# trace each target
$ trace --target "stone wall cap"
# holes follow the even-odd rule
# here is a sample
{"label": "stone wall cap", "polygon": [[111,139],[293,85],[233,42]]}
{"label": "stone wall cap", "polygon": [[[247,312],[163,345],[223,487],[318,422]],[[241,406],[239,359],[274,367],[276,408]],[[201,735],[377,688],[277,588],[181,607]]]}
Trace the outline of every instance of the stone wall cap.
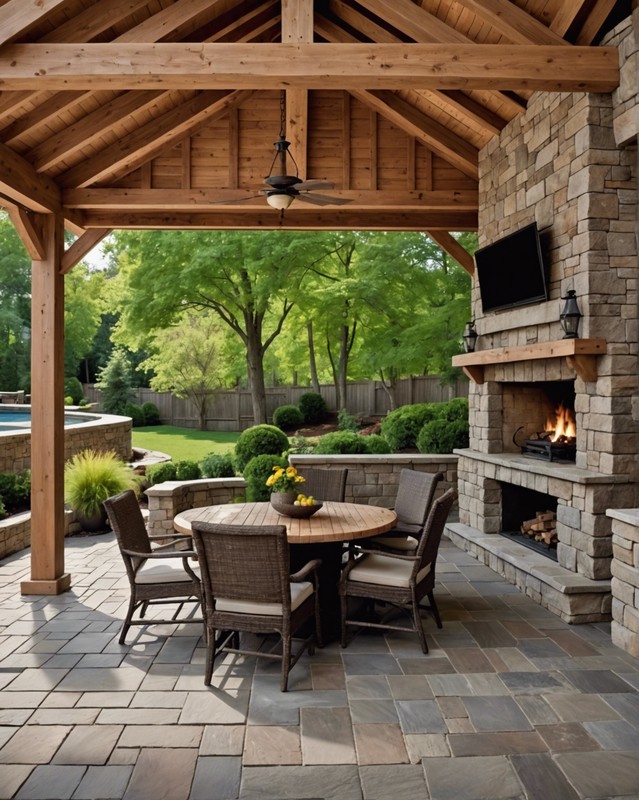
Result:
{"label": "stone wall cap", "polygon": [[417,464],[440,463],[457,463],[459,457],[454,454],[425,454],[415,453],[413,454],[344,454],[324,455],[316,454],[291,454],[289,458],[291,463],[302,464],[325,464],[356,463],[369,464],[373,463],[392,464],[407,464],[412,463]]}
{"label": "stone wall cap", "polygon": [[210,478],[187,481],[167,481],[153,486],[145,490],[146,496],[170,496],[179,491],[186,489],[231,488],[245,488],[246,484],[245,480],[239,476],[235,478]]}
{"label": "stone wall cap", "polygon": [[571,464],[560,464],[526,457],[518,453],[504,453],[488,454],[468,449],[460,449],[453,452],[458,456],[525,472],[580,484],[622,484],[634,482],[631,476],[622,474],[612,475],[579,468]]}
{"label": "stone wall cap", "polygon": [[611,518],[639,527],[639,508],[630,508],[628,509],[609,509],[606,511],[606,515]]}

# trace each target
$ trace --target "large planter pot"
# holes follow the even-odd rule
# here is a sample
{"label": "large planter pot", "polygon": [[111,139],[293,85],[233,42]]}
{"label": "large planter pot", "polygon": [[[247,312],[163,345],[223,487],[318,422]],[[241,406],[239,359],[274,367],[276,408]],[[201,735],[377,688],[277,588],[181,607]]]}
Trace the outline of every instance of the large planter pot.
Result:
{"label": "large planter pot", "polygon": [[109,531],[109,525],[106,510],[102,509],[100,511],[90,516],[86,516],[80,512],[76,512],[76,520],[80,525],[83,531],[94,533],[95,532]]}
{"label": "large planter pot", "polygon": [[273,492],[270,497],[271,504],[277,511],[283,511],[287,508],[293,505],[293,504],[297,498],[297,493],[290,491],[292,492]]}

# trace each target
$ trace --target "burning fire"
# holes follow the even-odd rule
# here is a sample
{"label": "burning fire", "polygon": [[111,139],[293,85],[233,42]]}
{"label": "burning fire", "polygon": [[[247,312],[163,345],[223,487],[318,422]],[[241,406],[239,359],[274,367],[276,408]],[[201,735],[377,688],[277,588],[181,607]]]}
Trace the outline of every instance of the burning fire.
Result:
{"label": "burning fire", "polygon": [[565,408],[562,403],[555,411],[554,416],[549,416],[545,425],[545,430],[549,437],[550,441],[555,442],[562,441],[560,442],[572,441],[576,436],[576,424],[573,410]]}

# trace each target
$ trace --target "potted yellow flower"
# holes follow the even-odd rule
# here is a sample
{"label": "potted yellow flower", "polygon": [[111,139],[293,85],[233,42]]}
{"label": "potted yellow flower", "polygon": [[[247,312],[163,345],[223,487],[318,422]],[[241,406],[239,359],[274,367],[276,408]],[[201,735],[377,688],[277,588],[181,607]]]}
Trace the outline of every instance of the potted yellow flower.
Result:
{"label": "potted yellow flower", "polygon": [[296,468],[292,466],[284,467],[274,466],[273,473],[267,480],[265,485],[271,489],[271,502],[274,507],[289,506],[293,504],[297,497],[297,488],[299,484],[304,482],[305,478],[299,474]]}

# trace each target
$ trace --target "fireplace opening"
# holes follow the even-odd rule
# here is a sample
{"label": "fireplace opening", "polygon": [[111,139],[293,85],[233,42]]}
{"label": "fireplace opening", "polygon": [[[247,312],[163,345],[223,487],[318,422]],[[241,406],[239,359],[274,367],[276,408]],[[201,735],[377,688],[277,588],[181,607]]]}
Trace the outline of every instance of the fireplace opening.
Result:
{"label": "fireplace opening", "polygon": [[[557,501],[556,497],[519,486],[500,482],[501,492],[501,535],[549,558],[556,561],[556,536],[551,536],[555,526],[553,518],[556,522]],[[527,533],[522,533],[522,528],[528,528]]]}
{"label": "fireplace opening", "polygon": [[574,381],[553,381],[532,383],[510,384],[507,391],[505,406],[505,421],[512,425],[511,429],[512,443],[526,456],[545,460],[551,462],[576,462],[576,437],[575,396]]}

